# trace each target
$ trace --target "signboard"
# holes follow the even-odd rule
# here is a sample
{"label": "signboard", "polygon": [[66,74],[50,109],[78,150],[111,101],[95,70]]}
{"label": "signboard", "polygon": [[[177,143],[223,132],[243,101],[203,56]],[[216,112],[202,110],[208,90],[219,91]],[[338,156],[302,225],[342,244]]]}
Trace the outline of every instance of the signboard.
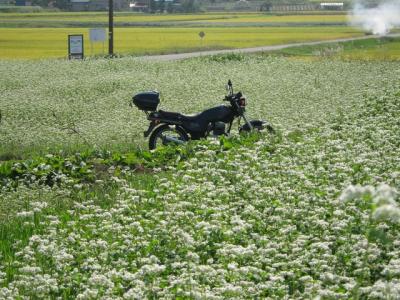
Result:
{"label": "signboard", "polygon": [[103,28],[93,28],[89,30],[90,40],[92,42],[102,42],[106,41],[106,30]]}
{"label": "signboard", "polygon": [[78,59],[83,59],[84,57],[84,52],[83,35],[81,34],[77,34],[75,35],[68,35],[68,53],[69,59],[75,58]]}

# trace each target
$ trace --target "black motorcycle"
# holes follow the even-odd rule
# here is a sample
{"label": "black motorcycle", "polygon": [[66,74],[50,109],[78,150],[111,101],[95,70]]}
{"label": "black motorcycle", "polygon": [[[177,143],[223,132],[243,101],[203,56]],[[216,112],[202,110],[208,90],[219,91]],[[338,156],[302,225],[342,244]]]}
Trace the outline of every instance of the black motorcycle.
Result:
{"label": "black motorcycle", "polygon": [[[265,129],[270,133],[274,132],[273,128],[265,122],[260,120],[248,120],[245,115],[246,100],[241,92],[234,93],[232,83],[229,79],[227,87],[228,93],[224,100],[229,102],[229,105],[221,105],[206,110],[196,115],[190,116],[175,112],[169,112],[161,110],[157,110],[157,107],[160,102],[159,93],[154,91],[140,93],[133,96],[133,103],[141,110],[145,112],[150,123],[149,127],[144,133],[144,138],[149,136],[149,150],[154,149],[161,145],[166,145],[171,143],[180,144],[185,142],[190,139],[195,140],[208,137],[211,133],[214,136],[226,135],[230,133],[234,119],[238,117],[239,132],[246,132]],[[240,126],[240,120],[242,117],[244,121],[244,125]]]}

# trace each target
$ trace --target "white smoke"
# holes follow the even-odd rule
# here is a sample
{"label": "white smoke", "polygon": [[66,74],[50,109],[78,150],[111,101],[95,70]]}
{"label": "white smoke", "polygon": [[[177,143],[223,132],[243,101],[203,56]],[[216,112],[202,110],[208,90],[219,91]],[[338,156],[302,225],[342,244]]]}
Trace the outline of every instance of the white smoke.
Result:
{"label": "white smoke", "polygon": [[385,35],[390,32],[390,30],[396,27],[400,27],[400,0],[392,0],[373,8],[367,8],[363,5],[361,1],[357,1],[354,7],[350,16],[350,21],[353,26],[361,27],[365,30],[374,34],[381,35]]}

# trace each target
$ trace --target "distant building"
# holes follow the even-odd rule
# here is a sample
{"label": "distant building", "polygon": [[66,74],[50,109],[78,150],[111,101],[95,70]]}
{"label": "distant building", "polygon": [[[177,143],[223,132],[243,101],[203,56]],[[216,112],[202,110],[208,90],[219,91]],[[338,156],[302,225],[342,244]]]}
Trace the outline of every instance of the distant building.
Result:
{"label": "distant building", "polygon": [[171,13],[174,12],[181,12],[181,4],[179,0],[137,0],[131,3],[130,2],[129,7],[131,11],[142,12],[162,12],[160,13],[167,12]]}
{"label": "distant building", "polygon": [[70,3],[70,9],[73,11],[87,11],[88,9],[90,0],[71,0]]}
{"label": "distant building", "polygon": [[324,10],[343,10],[344,6],[344,3],[340,3],[333,2],[331,3],[320,3],[320,8]]}
{"label": "distant building", "polygon": [[260,9],[262,10],[273,11],[310,11],[317,10],[315,9],[319,6],[312,4],[281,4],[275,5],[275,4],[268,7],[265,7],[265,9]]}
{"label": "distant building", "polygon": [[148,12],[149,10],[149,6],[148,1],[135,1],[137,2],[130,3],[129,6],[132,11],[141,12]]}

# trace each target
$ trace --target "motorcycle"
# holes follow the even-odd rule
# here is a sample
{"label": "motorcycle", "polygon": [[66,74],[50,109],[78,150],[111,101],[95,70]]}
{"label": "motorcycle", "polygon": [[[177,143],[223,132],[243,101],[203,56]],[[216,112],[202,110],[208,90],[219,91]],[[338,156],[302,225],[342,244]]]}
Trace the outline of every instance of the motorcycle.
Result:
{"label": "motorcycle", "polygon": [[[133,96],[132,103],[140,110],[144,111],[150,123],[148,128],[144,133],[144,137],[149,137],[149,149],[152,150],[160,146],[173,143],[177,144],[181,144],[189,140],[197,140],[203,138],[207,138],[211,134],[214,136],[228,135],[232,128],[233,121],[237,118],[239,133],[265,129],[270,133],[274,133],[273,127],[269,124],[260,120],[248,120],[245,114],[246,99],[241,92],[234,93],[231,80],[229,80],[227,86],[228,95],[224,99],[230,105],[220,105],[206,110],[196,115],[186,115],[176,112],[170,112],[156,109],[160,102],[159,93],[155,91],[143,92]],[[240,119],[244,119],[244,125],[240,125]]]}

